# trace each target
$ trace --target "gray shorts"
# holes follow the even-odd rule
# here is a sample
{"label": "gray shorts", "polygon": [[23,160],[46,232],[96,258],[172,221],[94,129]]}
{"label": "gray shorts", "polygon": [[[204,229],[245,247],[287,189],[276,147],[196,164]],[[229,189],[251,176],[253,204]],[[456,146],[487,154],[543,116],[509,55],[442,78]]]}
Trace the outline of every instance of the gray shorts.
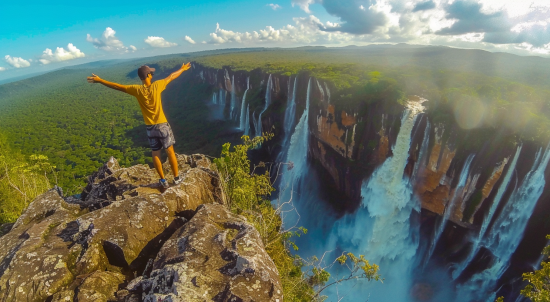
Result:
{"label": "gray shorts", "polygon": [[149,125],[147,127],[147,134],[149,143],[152,151],[157,151],[162,149],[162,148],[166,149],[175,144],[175,139],[173,133],[169,124],[167,123],[159,123],[161,124]]}

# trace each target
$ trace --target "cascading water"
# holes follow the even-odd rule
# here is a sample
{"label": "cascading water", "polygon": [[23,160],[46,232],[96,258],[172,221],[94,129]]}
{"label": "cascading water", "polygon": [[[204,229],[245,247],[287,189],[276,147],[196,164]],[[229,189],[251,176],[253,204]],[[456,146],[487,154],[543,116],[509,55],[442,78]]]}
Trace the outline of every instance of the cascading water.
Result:
{"label": "cascading water", "polygon": [[[291,137],[285,162],[294,164],[292,170],[283,169],[279,190],[279,201],[276,207],[284,207],[285,203],[294,201],[293,195],[302,193],[299,187],[301,182],[301,178],[307,173],[307,158],[308,144],[309,126],[308,122],[310,98],[311,86],[311,78],[308,83],[306,102],[306,107]],[[285,227],[288,228],[288,217],[283,216],[283,221],[285,221]],[[282,209],[282,213],[292,213],[292,210],[288,209]],[[292,207],[291,205],[286,204],[287,208]]]}
{"label": "cascading water", "polygon": [[318,80],[316,80],[318,88],[321,94],[321,100],[324,101],[325,92],[324,92],[323,88]]}
{"label": "cascading water", "polygon": [[261,136],[262,134],[262,123],[261,119],[262,115],[267,109],[269,106],[271,102],[272,79],[271,73],[270,75],[267,84],[266,90],[265,103],[264,108],[260,113],[257,121],[257,125],[255,125],[256,135],[257,136]]}
{"label": "cascading water", "polygon": [[325,85],[326,92],[328,99],[327,103],[328,102],[330,105],[330,99],[331,97],[330,90],[327,84],[326,83],[325,81],[324,83],[324,87]]}
{"label": "cascading water", "polygon": [[459,294],[466,299],[463,301],[473,301],[483,299],[494,301],[496,294],[491,292],[495,289],[496,283],[508,268],[510,259],[520,243],[524,233],[528,221],[532,214],[536,204],[541,195],[546,184],[544,174],[550,158],[550,144],[542,155],[542,148],[537,153],[532,167],[523,180],[520,186],[515,189],[510,196],[508,201],[495,221],[484,243],[489,251],[493,254],[494,259],[488,268],[474,275],[465,283],[458,287]]}
{"label": "cascading water", "polygon": [[231,85],[231,90],[230,109],[230,119],[234,119],[236,116],[235,111],[236,101],[235,82],[234,75],[232,76]]}
{"label": "cascading water", "polygon": [[[354,295],[347,300],[354,301],[362,301],[367,293],[375,301],[409,301],[414,263],[414,259],[418,248],[418,227],[416,221],[410,219],[414,212],[418,213],[420,209],[420,202],[414,195],[410,179],[403,173],[409,157],[412,130],[418,116],[424,109],[422,103],[426,100],[422,99],[417,102],[409,101],[401,119],[401,126],[395,144],[392,149],[393,153],[368,179],[364,181],[361,188],[362,206],[353,214],[337,222],[332,229],[327,250],[332,249],[350,251],[357,255],[364,255],[366,259],[380,265],[380,273],[385,279],[383,284],[372,282],[360,287],[353,287]],[[337,294],[333,288],[330,292],[331,298],[337,298]],[[351,291],[351,287],[346,290]]]}
{"label": "cascading water", "polygon": [[[292,93],[290,86],[290,78],[289,83],[288,102],[287,107],[285,111],[284,122],[284,135],[282,143],[282,150],[287,150],[289,141],[291,136],[292,128],[294,126],[296,110],[296,95],[297,81],[297,77],[295,77],[293,86],[292,87]],[[279,153],[277,161],[281,161],[284,156],[284,151]]]}
{"label": "cascading water", "polygon": [[256,134],[257,134],[259,126],[258,124],[258,120],[255,116],[253,111],[252,116],[254,129]]}
{"label": "cascading water", "polygon": [[218,102],[219,105],[224,107],[225,105],[225,90],[221,89],[220,88]]}
{"label": "cascading water", "polygon": [[468,178],[469,173],[471,164],[475,155],[471,154],[466,160],[462,169],[459,177],[459,181],[454,191],[453,196],[446,206],[444,212],[444,214],[438,226],[436,227],[434,236],[432,241],[430,247],[429,251],[427,255],[426,262],[429,261],[438,242],[440,237],[443,232],[448,221],[453,212],[454,212],[457,200],[464,195],[463,193],[463,189],[465,185]]}
{"label": "cascading water", "polygon": [[491,222],[504,194],[508,188],[510,182],[513,174],[514,174],[517,162],[522,149],[522,145],[517,147],[515,155],[499,188],[493,202],[487,215],[484,219],[479,233],[477,237],[473,241],[473,245],[469,254],[467,258],[459,264],[456,267],[452,274],[453,279],[458,278],[463,271],[472,260],[478,252],[481,246],[480,245],[485,235],[489,225]]}
{"label": "cascading water", "polygon": [[420,168],[425,166],[425,162],[427,151],[429,144],[429,139],[431,126],[429,121],[428,120],[425,129],[423,140],[421,145],[417,162],[414,167],[412,175],[412,178],[415,182]]}
{"label": "cascading water", "polygon": [[217,94],[215,92],[213,93],[212,102],[213,104],[217,104]]}
{"label": "cascading water", "polygon": [[[245,131],[245,124],[248,118],[247,116],[247,112],[245,110],[246,96],[249,89],[249,76],[247,79],[247,88],[244,93],[242,100],[240,114],[240,124],[239,129],[243,131]],[[246,113],[246,117],[245,115]]]}

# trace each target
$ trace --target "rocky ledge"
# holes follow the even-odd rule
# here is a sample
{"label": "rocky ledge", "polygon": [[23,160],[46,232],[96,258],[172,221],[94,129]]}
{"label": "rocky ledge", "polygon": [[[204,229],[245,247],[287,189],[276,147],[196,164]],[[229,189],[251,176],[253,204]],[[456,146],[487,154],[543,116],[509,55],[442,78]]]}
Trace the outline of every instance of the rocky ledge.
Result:
{"label": "rocky ledge", "polygon": [[80,195],[64,197],[61,189],[57,187],[36,198],[18,220],[11,226],[0,226],[0,301],[172,301],[283,301],[282,287],[276,267],[266,252],[259,234],[244,218],[228,211],[218,175],[211,167],[210,161],[202,155],[177,155],[184,182],[166,189],[157,185],[158,175],[145,164],[122,169],[113,157],[89,178],[87,186]]}

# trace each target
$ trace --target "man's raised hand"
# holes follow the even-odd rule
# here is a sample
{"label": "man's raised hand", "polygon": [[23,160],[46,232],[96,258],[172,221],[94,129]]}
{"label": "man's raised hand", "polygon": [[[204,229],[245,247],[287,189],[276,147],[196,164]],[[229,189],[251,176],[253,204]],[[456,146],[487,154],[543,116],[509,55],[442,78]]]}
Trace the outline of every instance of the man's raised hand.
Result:
{"label": "man's raised hand", "polygon": [[185,71],[191,68],[191,63],[189,62],[187,63],[182,65],[181,69],[184,71]]}
{"label": "man's raised hand", "polygon": [[91,77],[87,77],[87,81],[90,83],[98,83],[100,79],[100,77],[92,73],[92,76]]}

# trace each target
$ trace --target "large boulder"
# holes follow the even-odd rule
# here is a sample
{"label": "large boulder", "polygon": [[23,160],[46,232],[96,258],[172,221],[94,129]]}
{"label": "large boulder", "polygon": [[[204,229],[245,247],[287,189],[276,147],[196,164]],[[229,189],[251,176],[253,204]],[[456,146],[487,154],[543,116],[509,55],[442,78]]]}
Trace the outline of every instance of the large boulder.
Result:
{"label": "large boulder", "polygon": [[225,206],[213,204],[206,204],[200,206],[191,220],[178,230],[166,241],[153,262],[152,272],[134,280],[128,285],[127,290],[132,294],[127,297],[140,296],[146,302],[160,301],[266,301],[283,302],[282,288],[278,272],[273,262],[265,250],[260,236],[256,229],[242,217],[229,212]]}
{"label": "large boulder", "polygon": [[[137,275],[142,275],[148,265],[156,256],[165,241],[190,218],[194,215],[198,206],[207,203],[223,204],[225,200],[217,172],[210,169],[210,161],[203,155],[178,155],[180,169],[183,182],[166,189],[158,185],[158,176],[155,171],[144,164],[122,169],[113,157],[89,178],[89,183],[79,196],[63,197],[61,188],[55,188],[36,198],[13,225],[2,226],[0,241],[0,301],[91,301],[111,301],[120,297],[114,294]],[[172,183],[173,177],[169,173],[166,178]]]}

